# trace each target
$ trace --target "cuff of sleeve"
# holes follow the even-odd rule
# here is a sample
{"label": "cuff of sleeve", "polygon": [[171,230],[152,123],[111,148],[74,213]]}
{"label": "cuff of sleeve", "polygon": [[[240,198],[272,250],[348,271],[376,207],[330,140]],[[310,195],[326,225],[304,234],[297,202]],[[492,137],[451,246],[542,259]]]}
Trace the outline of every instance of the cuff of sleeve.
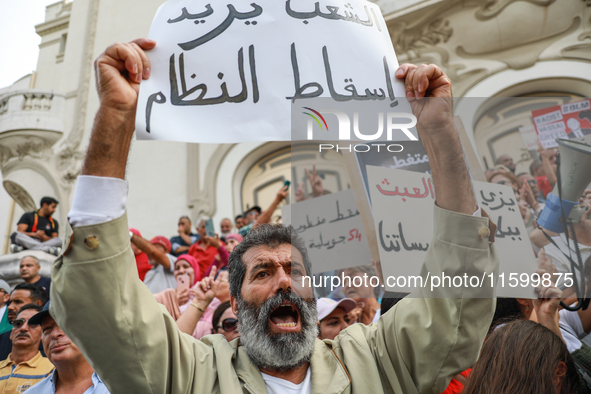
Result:
{"label": "cuff of sleeve", "polygon": [[[468,215],[450,211],[441,208],[435,205],[434,210],[434,236],[445,242],[452,243],[462,246],[477,249],[485,249],[489,247],[489,239],[493,230],[493,225],[484,211],[479,208],[473,215]],[[479,212],[481,216],[476,216]]]}
{"label": "cuff of sleeve", "polygon": [[73,200],[72,207],[68,216],[71,227],[100,224],[121,217],[125,212],[128,189],[128,185],[127,181],[117,178],[90,176],[79,176]]}

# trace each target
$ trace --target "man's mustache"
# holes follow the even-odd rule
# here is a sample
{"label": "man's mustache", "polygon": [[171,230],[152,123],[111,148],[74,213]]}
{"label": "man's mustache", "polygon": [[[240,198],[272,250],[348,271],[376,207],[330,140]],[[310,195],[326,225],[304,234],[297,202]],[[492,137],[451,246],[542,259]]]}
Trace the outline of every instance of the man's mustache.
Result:
{"label": "man's mustache", "polygon": [[23,337],[31,338],[29,334],[25,333],[19,333],[16,337],[16,338]]}

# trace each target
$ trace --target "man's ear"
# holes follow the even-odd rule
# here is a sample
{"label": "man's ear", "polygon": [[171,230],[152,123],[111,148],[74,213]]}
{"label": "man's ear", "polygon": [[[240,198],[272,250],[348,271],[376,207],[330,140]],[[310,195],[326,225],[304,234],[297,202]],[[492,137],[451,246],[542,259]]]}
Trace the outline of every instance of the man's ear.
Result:
{"label": "man's ear", "polygon": [[567,372],[567,368],[565,363],[562,361],[560,361],[557,366],[556,369],[554,376],[554,384],[557,389],[557,392],[559,392],[563,381]]}
{"label": "man's ear", "polygon": [[231,309],[232,307],[232,312],[237,316],[238,314],[237,301],[234,295],[231,295],[230,299]]}

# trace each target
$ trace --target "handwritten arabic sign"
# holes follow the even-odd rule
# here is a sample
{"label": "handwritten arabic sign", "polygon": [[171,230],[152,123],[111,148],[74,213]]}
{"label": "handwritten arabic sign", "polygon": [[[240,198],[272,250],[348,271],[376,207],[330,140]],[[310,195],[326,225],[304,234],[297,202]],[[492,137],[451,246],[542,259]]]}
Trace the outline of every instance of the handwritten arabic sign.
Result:
{"label": "handwritten arabic sign", "polygon": [[283,223],[287,225],[291,224],[297,233],[304,239],[312,264],[313,273],[319,273],[362,265],[371,264],[371,257],[352,189],[350,189],[282,207],[282,213]]}
{"label": "handwritten arabic sign", "polygon": [[193,0],[169,0],[159,8],[148,36],[157,42],[156,48],[149,52],[152,68],[151,78],[141,84],[136,121],[137,138],[214,143],[280,140],[290,140],[290,103],[317,97],[331,97],[336,101],[382,101],[397,105],[396,97],[404,97],[404,86],[392,76],[398,65],[387,28],[378,6],[366,0],[253,0],[236,0],[218,3]]}
{"label": "handwritten arabic sign", "polygon": [[[382,265],[383,275],[410,276],[419,275],[425,256],[433,235],[433,206],[435,199],[431,175],[372,166],[367,166],[368,178],[378,244]],[[500,272],[513,273],[533,273],[536,269],[536,262],[525,226],[520,214],[513,190],[507,186],[482,182],[473,182],[474,191],[478,203],[498,226],[495,238],[500,264]],[[497,295],[508,297],[532,297],[531,288],[497,288]],[[388,290],[410,292],[412,287],[396,287]]]}
{"label": "handwritten arabic sign", "polygon": [[541,144],[545,148],[557,147],[556,138],[570,139],[579,138],[591,134],[591,100],[587,99],[582,101],[569,103],[532,111],[532,116],[537,134]]}

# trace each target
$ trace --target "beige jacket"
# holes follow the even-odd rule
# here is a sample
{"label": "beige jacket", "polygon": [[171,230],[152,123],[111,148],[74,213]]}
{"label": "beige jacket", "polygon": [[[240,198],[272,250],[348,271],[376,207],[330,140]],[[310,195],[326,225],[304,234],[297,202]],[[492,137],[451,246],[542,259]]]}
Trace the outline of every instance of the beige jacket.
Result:
{"label": "beige jacket", "polygon": [[[209,335],[199,341],[179,331],[174,321],[139,279],[129,240],[127,220],[125,215],[115,220],[94,226],[68,227],[64,245],[64,256],[60,256],[53,265],[51,295],[51,312],[59,324],[81,349],[112,394],[259,393],[266,393],[266,386],[258,369],[252,364],[238,339],[228,343],[222,335]],[[436,296],[461,295],[440,290],[433,293],[428,289],[418,289],[414,295],[421,298],[406,298],[381,317],[378,323],[367,326],[356,324],[346,329],[333,341],[317,341],[311,364],[312,393],[396,393],[403,394],[426,393],[438,394],[443,391],[452,377],[475,363],[494,311],[494,299],[423,298]],[[423,274],[437,275],[443,270],[447,276],[496,272],[498,264],[495,249],[483,235],[487,233],[490,220],[451,212],[435,207],[434,237],[423,268]]]}

